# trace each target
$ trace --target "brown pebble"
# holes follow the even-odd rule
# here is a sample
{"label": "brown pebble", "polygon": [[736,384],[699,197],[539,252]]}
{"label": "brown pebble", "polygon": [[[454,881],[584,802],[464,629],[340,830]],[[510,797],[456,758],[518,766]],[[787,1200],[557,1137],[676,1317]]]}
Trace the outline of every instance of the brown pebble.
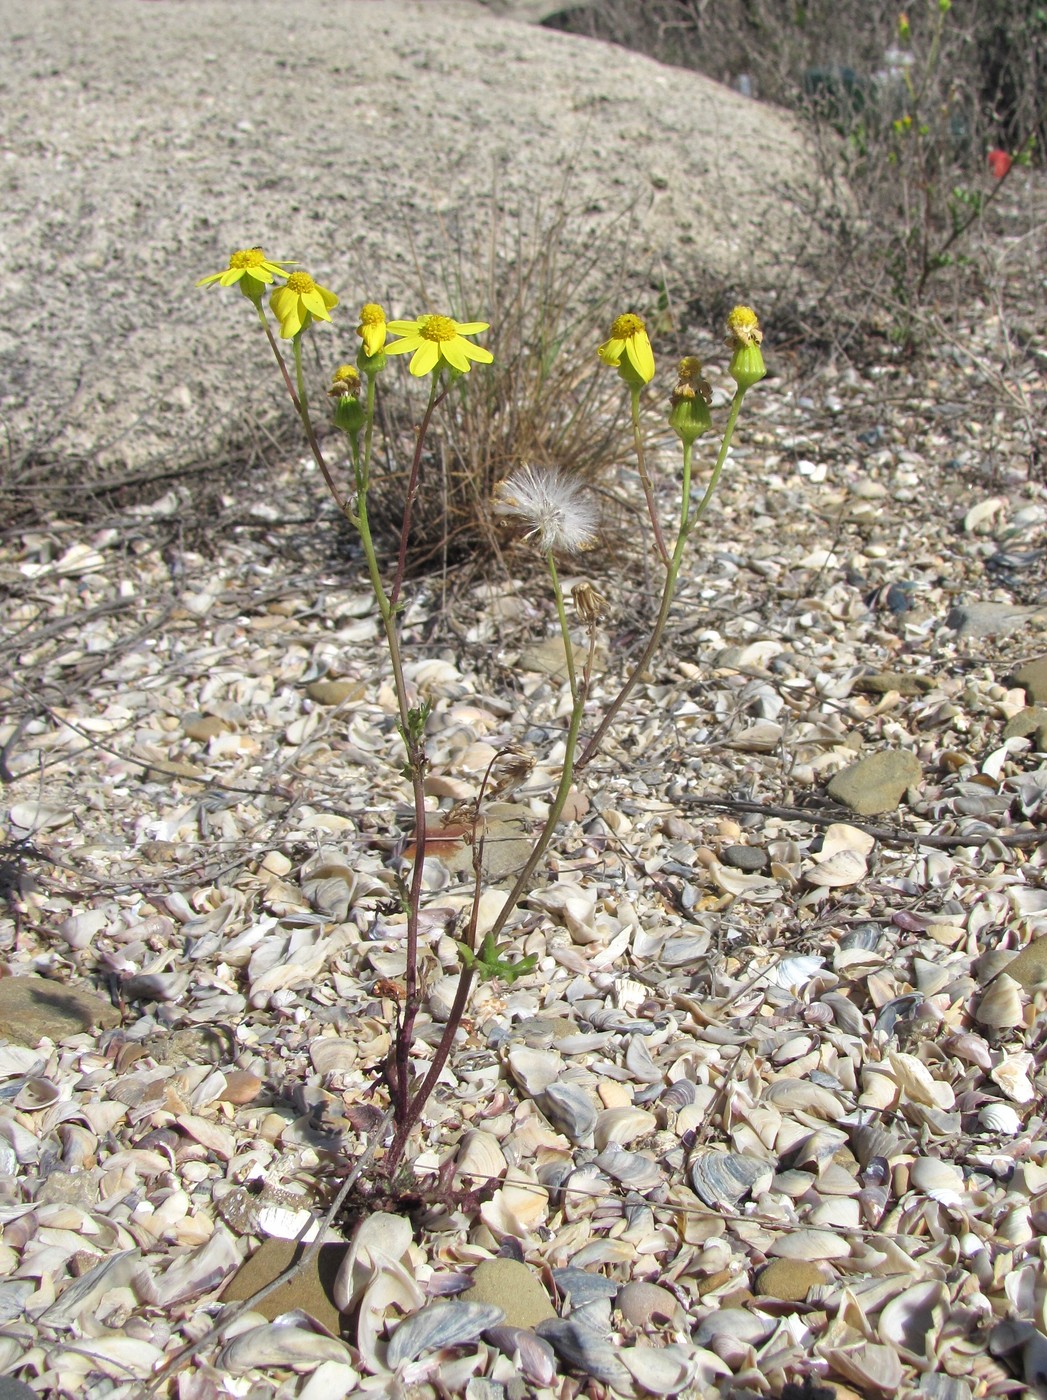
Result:
{"label": "brown pebble", "polygon": [[367,688],[364,682],[345,679],[335,680],[326,679],[312,682],[306,688],[307,695],[318,704],[327,705],[339,705],[349,700],[361,699],[366,693]]}
{"label": "brown pebble", "polygon": [[256,1098],[262,1087],[262,1080],[256,1075],[248,1071],[232,1070],[225,1073],[226,1085],[220,1096],[220,1100],[236,1105],[248,1104]]}
{"label": "brown pebble", "polygon": [[616,1306],[626,1321],[635,1327],[644,1328],[674,1322],[681,1311],[679,1302],[671,1292],[662,1286],[643,1281],[636,1281],[624,1285],[619,1291],[616,1298]]}
{"label": "brown pebble", "polygon": [[794,1301],[803,1301],[811,1289],[827,1282],[826,1275],[816,1262],[809,1260],[780,1258],[773,1261],[760,1271],[755,1288],[756,1295]]}

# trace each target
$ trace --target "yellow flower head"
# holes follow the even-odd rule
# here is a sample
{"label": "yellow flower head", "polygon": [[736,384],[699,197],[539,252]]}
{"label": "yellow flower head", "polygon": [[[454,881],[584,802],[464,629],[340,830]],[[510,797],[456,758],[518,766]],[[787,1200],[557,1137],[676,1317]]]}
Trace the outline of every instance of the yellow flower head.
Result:
{"label": "yellow flower head", "polygon": [[598,350],[598,355],[607,364],[618,369],[623,378],[632,385],[648,384],[654,376],[655,366],[652,348],[643,320],[634,314],[627,313],[617,317],[611,326],[609,339]]}
{"label": "yellow flower head", "polygon": [[733,352],[728,371],[743,392],[765,377],[766,369],[761,348],[763,336],[755,310],[747,306],[740,305],[733,308],[727,318],[728,344]]}
{"label": "yellow flower head", "polygon": [[485,364],[493,362],[493,355],[487,350],[471,343],[464,338],[488,330],[489,323],[474,322],[460,323],[444,315],[424,315],[413,321],[393,321],[388,324],[388,331],[401,338],[384,347],[387,354],[412,353],[409,369],[412,375],[422,377],[437,369],[442,362],[461,373],[469,372],[471,360]]}
{"label": "yellow flower head", "polygon": [[315,283],[311,276],[304,272],[294,272],[289,275],[285,284],[271,292],[270,307],[280,323],[281,338],[291,339],[307,327],[314,318],[330,322],[329,310],[339,303],[337,296]]}
{"label": "yellow flower head", "polygon": [[369,357],[375,356],[384,348],[387,331],[387,324],[383,307],[374,303],[367,303],[362,308],[360,314],[360,323],[357,327],[357,334],[362,338],[364,354]]}
{"label": "yellow flower head", "polygon": [[332,384],[328,392],[332,397],[339,397],[357,394],[361,385],[360,373],[356,366],[351,364],[341,364],[335,371],[332,377]]}
{"label": "yellow flower head", "polygon": [[230,257],[228,267],[222,271],[203,278],[196,283],[198,287],[217,282],[224,288],[239,283],[241,291],[253,301],[258,302],[266,286],[271,284],[276,277],[288,277],[288,268],[278,262],[268,260],[260,247],[235,251]]}

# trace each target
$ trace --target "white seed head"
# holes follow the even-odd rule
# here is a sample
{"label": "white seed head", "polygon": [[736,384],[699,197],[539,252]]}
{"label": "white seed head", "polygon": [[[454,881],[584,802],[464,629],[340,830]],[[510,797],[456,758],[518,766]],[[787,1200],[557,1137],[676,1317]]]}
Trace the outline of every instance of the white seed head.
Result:
{"label": "white seed head", "polygon": [[494,511],[500,516],[517,520],[527,526],[526,537],[536,539],[543,553],[550,551],[572,553],[588,550],[595,545],[598,522],[598,511],[590,495],[565,473],[555,468],[539,469],[528,465],[514,472],[494,487]]}

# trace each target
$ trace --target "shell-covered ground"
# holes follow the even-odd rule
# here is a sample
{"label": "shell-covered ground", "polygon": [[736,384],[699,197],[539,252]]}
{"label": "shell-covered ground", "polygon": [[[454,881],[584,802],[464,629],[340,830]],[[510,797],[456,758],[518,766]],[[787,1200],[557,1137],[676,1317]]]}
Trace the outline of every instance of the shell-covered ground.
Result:
{"label": "shell-covered ground", "polygon": [[[634,1395],[929,1395],[954,1400],[1032,1390],[1047,1377],[1043,1228],[1047,1215],[1045,1076],[1047,704],[1046,492],[1032,470],[1025,420],[980,389],[967,352],[1000,358],[1003,330],[987,311],[964,343],[918,371],[884,353],[861,369],[779,367],[750,397],[719,494],[689,560],[665,645],[576,789],[536,885],[509,927],[513,950],[538,957],[529,976],[476,989],[448,1066],[408,1149],[414,1178],[383,1179],[383,1079],[405,956],[396,884],[409,867],[410,809],[389,675],[362,569],[307,459],[217,477],[205,493],[176,478],[164,496],[10,531],[4,539],[3,887],[0,1074],[0,1371],[41,1395],[223,1397]],[[472,797],[493,754],[511,742],[536,761],[520,788],[488,807],[481,926],[496,912],[557,782],[570,695],[555,665],[553,604],[526,553],[507,551],[505,568],[412,584],[403,623],[409,683],[433,707],[428,732],[433,813]],[[459,955],[452,937],[472,898],[471,853],[446,839],[426,862],[422,924],[425,995],[413,1063],[422,1072],[447,1015]],[[611,600],[587,722],[590,731],[644,640],[657,564],[638,544],[630,559],[585,556],[587,575]],[[321,1212],[368,1145],[373,1150],[314,1270],[245,1312],[231,1309],[279,1272],[311,1211]],[[1042,335],[1006,370],[1016,399],[1042,414]],[[662,440],[653,455],[667,518],[678,498],[675,451]]]}

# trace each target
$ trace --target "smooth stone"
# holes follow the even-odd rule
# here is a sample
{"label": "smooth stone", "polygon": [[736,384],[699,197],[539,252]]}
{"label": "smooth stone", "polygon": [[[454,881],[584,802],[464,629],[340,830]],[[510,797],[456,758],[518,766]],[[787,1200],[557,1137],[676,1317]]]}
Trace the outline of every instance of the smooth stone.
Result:
{"label": "smooth stone", "polygon": [[[252,1309],[271,1321],[284,1313],[300,1308],[337,1337],[341,1332],[341,1314],[332,1300],[333,1283],[348,1246],[343,1243],[324,1244],[310,1267],[254,1305]],[[266,1239],[235,1274],[223,1295],[223,1302],[244,1301],[269,1284],[304,1252],[304,1246],[296,1246],[294,1241],[272,1237]]]}
{"label": "smooth stone", "polygon": [[322,679],[310,683],[306,688],[306,692],[310,699],[321,705],[336,706],[351,700],[360,700],[366,695],[367,687],[365,682],[359,680],[339,679]]}
{"label": "smooth stone", "polygon": [[0,1400],[39,1400],[40,1393],[21,1380],[8,1376],[2,1376],[0,1380]]}
{"label": "smooth stone", "polygon": [[503,1309],[505,1325],[533,1330],[540,1321],[556,1316],[555,1311],[539,1279],[527,1265],[508,1258],[496,1258],[481,1262],[474,1271],[472,1287],[462,1294],[462,1301],[493,1304]]}
{"label": "smooth stone", "polygon": [[741,870],[751,872],[759,872],[765,870],[769,863],[767,853],[759,847],[741,844],[733,844],[724,848],[721,853],[722,864]]}
{"label": "smooth stone", "polygon": [[760,1271],[754,1290],[756,1295],[791,1301],[804,1301],[811,1289],[825,1284],[827,1280],[824,1273],[814,1261],[801,1259],[780,1258],[773,1261]]}
{"label": "smooth stone", "polygon": [[1024,709],[1010,719],[1005,725],[1001,736],[1005,740],[1015,737],[1025,737],[1032,736],[1034,749],[1039,752],[1047,752],[1047,709],[1037,706],[1031,706]]}
{"label": "smooth stone", "polygon": [[260,1077],[248,1071],[238,1070],[230,1070],[225,1072],[226,1085],[218,1100],[235,1105],[244,1105],[253,1101],[259,1094],[263,1086],[263,1082]]}
{"label": "smooth stone", "polygon": [[1008,976],[1020,984],[1025,991],[1031,993],[1047,983],[1047,936],[1042,936],[1031,942],[1016,955],[1002,970]]}
{"label": "smooth stone", "polygon": [[[492,819],[484,825],[484,843],[481,862],[484,883],[495,884],[515,876],[528,859],[533,848],[533,842],[525,833],[527,828],[521,821]],[[441,863],[452,873],[472,874],[474,846],[462,840],[446,851],[437,848],[436,853]]]}
{"label": "smooth stone", "polygon": [[189,738],[201,742],[206,742],[218,735],[232,731],[233,726],[226,721],[215,715],[204,715],[197,713],[192,713],[182,717],[181,726],[184,732]]}
{"label": "smooth stone", "polygon": [[854,684],[854,688],[857,692],[872,694],[883,694],[894,692],[904,696],[912,696],[921,694],[933,688],[934,682],[931,678],[908,672],[882,671],[858,677]]}
{"label": "smooth stone", "polygon": [[898,749],[879,752],[866,756],[834,776],[828,785],[827,791],[830,798],[860,815],[869,816],[896,810],[909,787],[918,783],[922,777],[922,765],[910,751]]}
{"label": "smooth stone", "polygon": [[1025,688],[1027,704],[1034,706],[1047,703],[1047,654],[1031,659],[1005,678],[1005,684]]}
{"label": "smooth stone", "polygon": [[94,994],[35,976],[18,976],[0,979],[0,1036],[16,1044],[35,1047],[44,1036],[56,1042],[67,1037],[82,1034],[94,1028],[111,1029],[120,1024],[121,1014],[106,1000]]}
{"label": "smooth stone", "polygon": [[615,1305],[625,1319],[634,1327],[645,1328],[662,1323],[671,1323],[679,1317],[681,1310],[679,1302],[669,1290],[659,1285],[636,1280],[625,1285],[618,1292]]}
{"label": "smooth stone", "polygon": [[945,626],[959,635],[979,639],[995,636],[1006,636],[1018,630],[1029,622],[1043,622],[1046,615],[1039,610],[998,603],[973,603],[953,607],[946,618]]}

